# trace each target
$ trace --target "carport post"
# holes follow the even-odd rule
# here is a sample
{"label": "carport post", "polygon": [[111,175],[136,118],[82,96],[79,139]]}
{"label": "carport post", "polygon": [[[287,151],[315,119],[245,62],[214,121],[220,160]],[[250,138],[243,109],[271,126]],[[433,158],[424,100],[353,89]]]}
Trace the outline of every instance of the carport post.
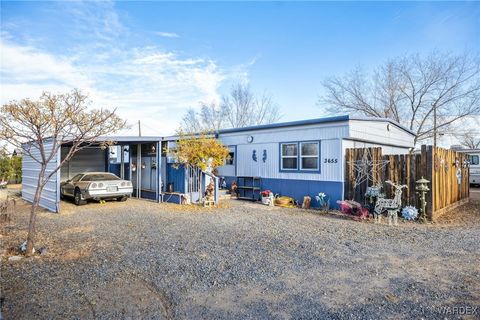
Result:
{"label": "carport post", "polygon": [[141,185],[141,145],[139,142],[137,145],[137,198],[140,198],[141,196],[141,191],[140,193]]}
{"label": "carport post", "polygon": [[160,141],[156,141],[156,164],[157,162],[156,171],[156,198],[157,202],[161,202],[161,145]]}
{"label": "carport post", "polygon": [[120,147],[120,175],[121,179],[124,179],[125,174],[124,171],[124,150],[123,152],[124,145],[121,144]]}

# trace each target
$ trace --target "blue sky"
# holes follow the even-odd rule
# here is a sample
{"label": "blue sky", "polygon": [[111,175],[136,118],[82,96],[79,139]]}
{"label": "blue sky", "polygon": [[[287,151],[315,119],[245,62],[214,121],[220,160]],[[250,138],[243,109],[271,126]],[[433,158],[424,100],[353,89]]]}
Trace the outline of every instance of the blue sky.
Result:
{"label": "blue sky", "polygon": [[248,82],[253,90],[270,92],[280,107],[284,121],[323,116],[324,112],[316,102],[322,92],[321,81],[329,76],[340,75],[358,66],[368,69],[387,59],[407,53],[454,52],[480,52],[480,4],[472,2],[338,2],[245,2],[180,3],[146,2],[9,2],[1,1],[1,68],[1,102],[24,97],[38,97],[42,90],[63,91],[77,87],[89,93],[96,106],[118,107],[120,114],[131,122],[141,119],[146,134],[172,134],[188,106],[198,108],[200,102],[216,101],[237,81]]}

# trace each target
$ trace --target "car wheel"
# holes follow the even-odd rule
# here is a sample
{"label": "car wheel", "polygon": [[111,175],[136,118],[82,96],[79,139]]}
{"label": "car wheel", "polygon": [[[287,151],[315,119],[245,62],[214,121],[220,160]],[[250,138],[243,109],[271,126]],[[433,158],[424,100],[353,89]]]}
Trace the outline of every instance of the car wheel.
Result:
{"label": "car wheel", "polygon": [[124,196],[122,197],[117,198],[117,202],[118,201],[122,202],[127,201],[128,197]]}
{"label": "car wheel", "polygon": [[74,201],[77,206],[85,204],[85,201],[81,199],[81,193],[79,189],[76,189],[74,195]]}

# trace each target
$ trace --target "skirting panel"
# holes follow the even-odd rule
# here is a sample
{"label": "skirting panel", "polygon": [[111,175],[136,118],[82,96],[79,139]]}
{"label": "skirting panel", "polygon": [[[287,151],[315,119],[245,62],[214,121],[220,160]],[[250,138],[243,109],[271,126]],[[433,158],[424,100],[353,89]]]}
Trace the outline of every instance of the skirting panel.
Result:
{"label": "skirting panel", "polygon": [[[315,196],[322,192],[328,196],[330,200],[330,208],[337,208],[338,206],[336,202],[338,200],[342,200],[343,186],[342,182],[323,181],[303,180],[279,179],[261,178],[261,190],[270,190],[275,194],[279,194],[283,196],[288,196],[293,198],[301,204],[304,196],[310,196],[312,199],[312,207],[318,207],[318,205]],[[236,181],[236,177],[224,177],[227,183],[227,187],[230,188],[232,182]]]}

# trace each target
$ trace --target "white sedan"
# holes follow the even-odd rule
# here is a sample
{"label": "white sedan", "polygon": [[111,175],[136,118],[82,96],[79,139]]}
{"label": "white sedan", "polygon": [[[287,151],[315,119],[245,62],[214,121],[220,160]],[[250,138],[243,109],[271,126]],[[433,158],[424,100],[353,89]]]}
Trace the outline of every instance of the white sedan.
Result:
{"label": "white sedan", "polygon": [[60,192],[62,197],[68,196],[73,198],[76,205],[80,205],[85,204],[88,199],[100,200],[116,198],[119,201],[125,201],[133,194],[133,187],[131,182],[127,180],[123,180],[114,174],[103,172],[89,172],[75,175],[73,178],[61,183],[60,188]]}

